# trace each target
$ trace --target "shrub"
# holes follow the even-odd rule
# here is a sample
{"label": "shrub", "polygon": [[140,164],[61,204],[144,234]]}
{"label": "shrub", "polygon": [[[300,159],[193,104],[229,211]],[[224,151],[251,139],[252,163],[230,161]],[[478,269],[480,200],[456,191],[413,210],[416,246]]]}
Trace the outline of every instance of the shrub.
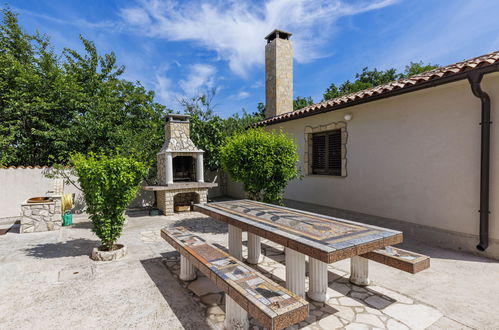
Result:
{"label": "shrub", "polygon": [[102,243],[101,249],[108,250],[113,250],[114,244],[120,236],[122,231],[124,220],[124,212],[131,201],[136,195],[141,181],[147,170],[147,166],[136,160],[119,156],[111,156],[91,154],[87,156],[80,154],[74,154],[71,159],[73,166],[79,178],[80,187],[83,191],[85,200],[87,205],[87,211],[90,215],[93,225],[92,231],[101,239]]}
{"label": "shrub", "polygon": [[233,180],[242,182],[249,198],[270,203],[282,204],[283,194],[289,180],[299,177],[299,172],[296,166],[298,159],[297,147],[293,140],[282,132],[268,132],[261,129],[252,129],[236,135],[227,139],[226,143],[221,147],[221,160],[224,168]]}

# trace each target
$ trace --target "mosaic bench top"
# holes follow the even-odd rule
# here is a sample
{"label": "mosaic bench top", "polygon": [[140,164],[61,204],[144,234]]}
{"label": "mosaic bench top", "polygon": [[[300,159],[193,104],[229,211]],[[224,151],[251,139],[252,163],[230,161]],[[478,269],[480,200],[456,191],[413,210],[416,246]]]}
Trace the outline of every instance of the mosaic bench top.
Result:
{"label": "mosaic bench top", "polygon": [[264,326],[270,329],[281,329],[302,321],[308,316],[308,302],[274,282],[270,280],[255,270],[221,250],[209,244],[201,238],[181,227],[175,228],[165,228],[161,230],[161,236],[171,245],[192,263],[199,270],[210,279],[244,309]]}
{"label": "mosaic bench top", "polygon": [[362,257],[369,259],[412,274],[417,273],[430,267],[430,257],[417,253],[389,246],[382,249],[378,249],[362,255]]}
{"label": "mosaic bench top", "polygon": [[324,262],[329,263],[367,253],[371,251],[402,242],[403,237],[402,232],[364,224],[339,218],[316,214],[304,211],[248,200],[234,200],[228,201],[194,205],[194,210],[247,231]]}

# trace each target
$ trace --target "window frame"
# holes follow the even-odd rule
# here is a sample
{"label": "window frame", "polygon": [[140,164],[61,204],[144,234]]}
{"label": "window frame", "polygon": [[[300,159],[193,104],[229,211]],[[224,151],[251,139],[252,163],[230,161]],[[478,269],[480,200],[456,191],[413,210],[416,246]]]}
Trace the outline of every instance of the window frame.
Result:
{"label": "window frame", "polygon": [[[305,176],[324,176],[334,178],[342,178],[347,177],[347,147],[346,145],[348,136],[347,131],[347,125],[345,121],[340,121],[314,127],[306,126],[304,134],[305,141],[304,156],[304,170]],[[324,153],[322,161],[324,164],[324,168],[317,168],[316,165],[317,159],[314,160],[314,137],[325,136],[324,146],[328,151],[323,150]],[[334,162],[334,166],[329,166],[329,162],[331,162],[329,155],[329,149],[334,148],[329,145],[328,136],[332,135],[332,131],[336,131],[335,135],[336,143],[340,142],[340,146],[336,145],[335,150],[337,153]]]}
{"label": "window frame", "polygon": [[[333,129],[333,130],[316,133],[312,133],[312,137],[311,141],[312,145],[312,152],[311,175],[318,175],[342,176],[341,165],[342,156],[341,153],[341,129]],[[321,157],[316,155],[319,151],[316,145],[316,137],[324,137],[323,153],[322,157],[325,159],[321,160],[315,157]],[[321,162],[325,163],[324,164],[323,168],[315,166]],[[340,143],[339,145],[333,146],[331,145]]]}

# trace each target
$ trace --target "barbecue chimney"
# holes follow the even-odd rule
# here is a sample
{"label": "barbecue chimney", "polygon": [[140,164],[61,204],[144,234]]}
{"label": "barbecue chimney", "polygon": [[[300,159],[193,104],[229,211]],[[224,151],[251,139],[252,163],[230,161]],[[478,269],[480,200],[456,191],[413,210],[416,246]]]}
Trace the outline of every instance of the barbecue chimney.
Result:
{"label": "barbecue chimney", "polygon": [[146,186],[142,189],[156,192],[156,197],[157,207],[166,215],[170,215],[177,211],[188,209],[195,203],[207,203],[207,193],[209,188],[218,186],[216,183],[204,183],[203,150],[197,148],[190,138],[190,124],[188,115],[170,114],[165,117],[165,141],[161,149],[157,154],[157,173],[158,185],[154,186]]}

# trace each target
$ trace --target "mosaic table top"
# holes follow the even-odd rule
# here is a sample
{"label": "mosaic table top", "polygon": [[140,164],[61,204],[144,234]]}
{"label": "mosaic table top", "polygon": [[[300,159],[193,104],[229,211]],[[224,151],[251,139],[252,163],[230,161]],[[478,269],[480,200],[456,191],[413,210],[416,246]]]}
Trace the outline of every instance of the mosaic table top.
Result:
{"label": "mosaic table top", "polygon": [[240,228],[244,231],[250,232],[327,263],[331,263],[343,259],[362,254],[402,242],[402,232],[364,224],[339,218],[316,214],[309,212],[248,200],[234,200],[205,204],[194,204],[194,210]]}
{"label": "mosaic table top", "polygon": [[201,238],[180,227],[161,230],[161,236],[192,263],[197,268],[213,281],[243,308],[251,315],[261,322],[263,326],[273,329],[281,329],[304,320],[308,315],[308,302],[270,280],[255,270],[221,250],[209,244]]}

